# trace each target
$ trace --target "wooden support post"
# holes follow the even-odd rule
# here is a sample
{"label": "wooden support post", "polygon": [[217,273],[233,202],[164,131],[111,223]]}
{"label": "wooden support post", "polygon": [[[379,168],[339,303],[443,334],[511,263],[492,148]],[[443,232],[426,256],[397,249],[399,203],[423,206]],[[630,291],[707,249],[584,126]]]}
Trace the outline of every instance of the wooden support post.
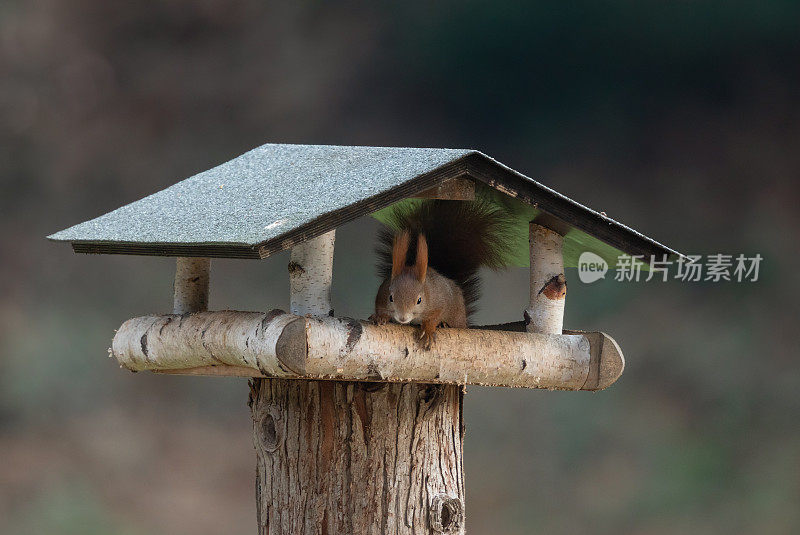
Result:
{"label": "wooden support post", "polygon": [[327,233],[292,248],[288,267],[290,284],[290,310],[292,314],[321,316],[332,315],[332,308],[330,299],[335,235],[335,230]]}
{"label": "wooden support post", "polygon": [[210,258],[198,258],[178,257],[176,263],[176,269],[174,285],[174,297],[173,314],[183,314],[204,311],[208,309],[209,284],[210,272]]}
{"label": "wooden support post", "polygon": [[526,331],[550,334],[562,334],[563,320],[566,292],[566,283],[563,264],[563,235],[544,226],[531,222],[529,228],[530,260],[530,304],[525,313]]}
{"label": "wooden support post", "polygon": [[[400,534],[463,533],[464,488],[462,464],[462,391],[459,386],[268,379],[252,379],[250,397],[257,462],[256,498],[258,534]],[[327,316],[332,308],[329,300],[333,255],[333,232],[294,247],[290,267],[292,313]]]}

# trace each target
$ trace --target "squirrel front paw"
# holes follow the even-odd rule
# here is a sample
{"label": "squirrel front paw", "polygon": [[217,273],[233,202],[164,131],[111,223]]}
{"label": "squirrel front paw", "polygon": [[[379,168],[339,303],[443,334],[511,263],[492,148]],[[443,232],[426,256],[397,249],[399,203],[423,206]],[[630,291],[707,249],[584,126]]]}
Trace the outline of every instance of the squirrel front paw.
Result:
{"label": "squirrel front paw", "polygon": [[436,330],[428,330],[421,328],[419,336],[419,343],[421,348],[425,350],[430,350],[432,344],[435,340],[436,336]]}
{"label": "squirrel front paw", "polygon": [[376,325],[381,326],[387,323],[392,319],[389,315],[374,313],[368,319]]}

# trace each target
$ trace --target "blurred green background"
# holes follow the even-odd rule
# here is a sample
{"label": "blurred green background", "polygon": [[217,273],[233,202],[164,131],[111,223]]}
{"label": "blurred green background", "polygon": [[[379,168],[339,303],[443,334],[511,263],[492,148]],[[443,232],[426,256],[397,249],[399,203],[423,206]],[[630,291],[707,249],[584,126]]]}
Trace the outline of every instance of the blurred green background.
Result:
{"label": "blurred green background", "polygon": [[[470,533],[790,534],[800,532],[800,366],[797,348],[797,244],[800,237],[800,2],[756,1],[397,2],[233,2],[220,0],[140,2],[6,0],[0,7],[0,256],[0,534],[242,534],[255,532],[254,463],[245,380],[168,377],[123,372],[105,355],[115,328],[130,316],[170,310],[173,263],[170,259],[74,255],[68,247],[46,242],[44,236],[127,203],[266,142],[474,147],[574,198],[686,253],[761,253],[765,258],[758,283],[580,283],[572,270],[565,327],[603,330],[615,336],[627,356],[627,371],[613,388],[599,394],[470,388],[466,400],[467,519]],[[263,261],[215,261],[211,307],[266,310],[287,304],[286,254]],[[367,217],[338,230],[334,303],[337,313],[367,316],[376,283],[368,247],[378,223]],[[527,294],[526,270],[488,277],[479,323],[519,319]]]}

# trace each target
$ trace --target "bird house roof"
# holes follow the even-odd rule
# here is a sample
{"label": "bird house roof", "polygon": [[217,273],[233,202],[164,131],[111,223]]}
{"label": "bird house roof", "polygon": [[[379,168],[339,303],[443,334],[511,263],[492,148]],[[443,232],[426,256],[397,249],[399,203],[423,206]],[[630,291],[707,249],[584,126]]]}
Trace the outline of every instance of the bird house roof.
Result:
{"label": "bird house roof", "polygon": [[534,207],[559,223],[631,255],[670,255],[676,252],[652,239],[571,199],[475,150],[450,149],[266,144],[218,166],[190,177],[158,192],[91,220],[50,235],[51,240],[71,242],[75,252],[207,257],[262,258],[334,229],[342,224],[433,188],[451,179],[470,179]]}

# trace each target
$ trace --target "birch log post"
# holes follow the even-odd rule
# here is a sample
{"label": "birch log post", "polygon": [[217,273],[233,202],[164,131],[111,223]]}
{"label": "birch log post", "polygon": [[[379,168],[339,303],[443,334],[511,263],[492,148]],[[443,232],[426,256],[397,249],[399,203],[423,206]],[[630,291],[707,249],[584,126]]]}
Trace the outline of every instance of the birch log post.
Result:
{"label": "birch log post", "polygon": [[533,332],[553,334],[562,334],[563,320],[566,292],[566,283],[563,264],[563,236],[557,232],[531,221],[529,229],[530,259],[530,304],[524,313],[528,332]]}
{"label": "birch log post", "polygon": [[[374,534],[463,533],[462,390],[457,386],[269,379],[255,379],[251,382],[250,403],[257,456],[257,518],[259,534]],[[292,313],[326,316],[331,310],[329,298],[333,256],[333,233],[307,241],[293,249],[290,270]]]}
{"label": "birch log post", "polygon": [[332,314],[330,291],[332,276],[335,230],[327,233],[292,248],[288,267],[290,286],[290,309],[293,314],[303,315],[308,314],[319,316]]}
{"label": "birch log post", "polygon": [[196,258],[178,257],[176,261],[176,271],[174,285],[174,296],[173,313],[182,314],[204,311],[208,308],[210,269],[210,258]]}

